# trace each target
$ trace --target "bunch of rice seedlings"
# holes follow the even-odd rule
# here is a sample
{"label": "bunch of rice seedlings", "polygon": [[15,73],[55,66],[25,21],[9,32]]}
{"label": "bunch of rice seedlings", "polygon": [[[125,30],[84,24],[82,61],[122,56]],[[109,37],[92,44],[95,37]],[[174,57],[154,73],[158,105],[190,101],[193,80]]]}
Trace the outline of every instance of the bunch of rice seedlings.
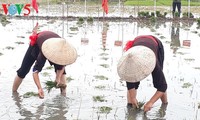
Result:
{"label": "bunch of rice seedlings", "polygon": [[139,108],[137,109],[142,109],[143,105],[144,107],[145,102],[138,102],[138,106]]}
{"label": "bunch of rice seedlings", "polygon": [[48,94],[52,89],[53,88],[57,88],[57,83],[54,81],[50,80],[45,82],[45,87],[48,91]]}

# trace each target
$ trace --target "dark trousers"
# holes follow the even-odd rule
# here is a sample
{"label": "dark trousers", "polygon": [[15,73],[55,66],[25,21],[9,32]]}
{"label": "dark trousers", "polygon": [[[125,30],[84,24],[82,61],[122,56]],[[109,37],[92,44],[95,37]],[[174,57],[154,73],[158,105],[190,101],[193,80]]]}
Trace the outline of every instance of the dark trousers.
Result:
{"label": "dark trousers", "polygon": [[31,54],[33,49],[34,49],[34,47],[30,45],[28,49],[27,50],[22,62],[21,66],[17,71],[17,75],[21,78],[25,78],[25,77],[28,73],[30,70],[36,59],[36,57],[35,57]]}
{"label": "dark trousers", "polygon": [[178,16],[180,16],[181,10],[181,2],[173,2],[172,5],[172,11],[174,17],[175,15],[174,16],[176,9],[176,6],[178,11]]}
{"label": "dark trousers", "polygon": [[[25,77],[29,72],[34,63],[37,59],[37,57],[39,53],[40,50],[39,50],[38,46],[34,45],[34,46],[29,45],[29,46],[23,59],[21,66],[17,71],[17,75],[21,78],[25,78]],[[56,64],[52,63],[50,61],[48,62],[52,65],[54,65],[55,73],[57,70],[61,70],[62,68],[61,66]],[[65,69],[63,74],[66,74]]]}

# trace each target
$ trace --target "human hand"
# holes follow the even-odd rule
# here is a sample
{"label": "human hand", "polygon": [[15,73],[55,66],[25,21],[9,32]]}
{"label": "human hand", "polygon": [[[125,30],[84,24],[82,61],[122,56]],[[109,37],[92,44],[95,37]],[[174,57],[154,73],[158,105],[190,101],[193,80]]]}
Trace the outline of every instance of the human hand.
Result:
{"label": "human hand", "polygon": [[139,108],[137,99],[135,98],[134,97],[131,101],[133,109],[134,108]]}
{"label": "human hand", "polygon": [[145,113],[151,110],[151,109],[153,105],[153,103],[149,101],[150,102],[147,102],[144,106],[144,111]]}
{"label": "human hand", "polygon": [[44,98],[44,94],[43,89],[38,89],[38,94],[40,99],[43,99]]}

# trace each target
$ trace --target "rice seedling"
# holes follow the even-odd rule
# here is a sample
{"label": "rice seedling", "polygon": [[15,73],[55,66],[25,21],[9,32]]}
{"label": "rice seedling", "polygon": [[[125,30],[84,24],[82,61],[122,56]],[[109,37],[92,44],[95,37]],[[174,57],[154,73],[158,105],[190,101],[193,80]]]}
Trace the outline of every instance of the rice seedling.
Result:
{"label": "rice seedling", "polygon": [[145,102],[141,101],[143,102],[138,102],[138,106],[139,108],[137,109],[142,109],[143,105],[144,107]]}
{"label": "rice seedling", "polygon": [[15,49],[13,48],[15,47],[7,46],[6,49],[11,50]]}
{"label": "rice seedling", "polygon": [[106,102],[107,100],[106,101],[104,96],[93,96],[93,101],[98,102]]}
{"label": "rice seedling", "polygon": [[14,42],[19,45],[20,44],[24,44],[24,42],[18,41],[19,42]]}
{"label": "rice seedling", "polygon": [[106,88],[106,86],[100,85],[94,87],[97,89],[101,89],[102,90]]}
{"label": "rice seedling", "polygon": [[108,58],[107,57],[103,57],[100,59],[104,60],[108,60]]}
{"label": "rice seedling", "polygon": [[53,66],[50,66],[46,67],[46,70],[50,70],[54,68]]}
{"label": "rice seedling", "polygon": [[105,114],[111,113],[109,112],[113,109],[111,107],[103,106],[102,105],[99,109],[100,113],[107,113]]}
{"label": "rice seedling", "polygon": [[50,76],[50,73],[46,72],[43,72],[42,75],[44,77]]}
{"label": "rice seedling", "polygon": [[132,111],[136,110],[140,110],[138,111],[142,110],[145,103],[146,102],[138,102],[138,107],[139,108],[133,107],[129,110],[134,110]]}
{"label": "rice seedling", "polygon": [[0,52],[0,56],[4,54]]}
{"label": "rice seedling", "polygon": [[70,30],[73,31],[78,31],[78,27],[70,27]]}
{"label": "rice seedling", "polygon": [[184,60],[189,62],[194,61],[196,60],[193,58],[185,58]]}
{"label": "rice seedling", "polygon": [[68,77],[66,78],[67,82],[69,82],[75,79],[72,79],[74,78]]}
{"label": "rice seedling", "polygon": [[200,67],[194,67],[194,69],[196,69],[200,70]]}
{"label": "rice seedling", "polygon": [[25,98],[29,98],[33,96],[38,96],[38,93],[32,92],[28,92],[24,94],[23,97]]}
{"label": "rice seedling", "polygon": [[47,89],[48,93],[54,88],[57,88],[57,83],[55,81],[49,80],[50,81],[46,81],[45,84],[45,89]]}
{"label": "rice seedling", "polygon": [[186,84],[185,82],[182,86],[182,88],[188,88],[192,86],[192,84],[188,82]]}
{"label": "rice seedling", "polygon": [[107,64],[101,64],[99,65],[105,68],[109,68],[109,65]]}
{"label": "rice seedling", "polygon": [[99,54],[99,56],[105,56],[109,54],[107,53],[103,53]]}
{"label": "rice seedling", "polygon": [[106,80],[108,80],[108,78],[102,75],[95,75],[95,77],[94,75],[95,79]]}

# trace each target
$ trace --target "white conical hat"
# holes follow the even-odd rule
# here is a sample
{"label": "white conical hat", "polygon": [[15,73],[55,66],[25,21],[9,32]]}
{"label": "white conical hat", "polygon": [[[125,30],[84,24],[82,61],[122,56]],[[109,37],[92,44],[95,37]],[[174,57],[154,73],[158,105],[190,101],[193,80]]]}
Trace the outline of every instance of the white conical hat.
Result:
{"label": "white conical hat", "polygon": [[154,70],[156,62],[156,58],[155,54],[150,48],[143,46],[134,46],[124,53],[122,57],[120,59],[117,66],[117,70],[118,74],[121,79],[126,81],[129,82],[136,82],[140,81],[145,78],[149,75],[150,75],[153,70]]}
{"label": "white conical hat", "polygon": [[77,58],[77,54],[76,50],[68,41],[63,38],[51,38],[47,40],[42,44],[42,51],[45,57],[50,61],[57,64],[62,65],[67,65],[71,64],[75,62]]}

